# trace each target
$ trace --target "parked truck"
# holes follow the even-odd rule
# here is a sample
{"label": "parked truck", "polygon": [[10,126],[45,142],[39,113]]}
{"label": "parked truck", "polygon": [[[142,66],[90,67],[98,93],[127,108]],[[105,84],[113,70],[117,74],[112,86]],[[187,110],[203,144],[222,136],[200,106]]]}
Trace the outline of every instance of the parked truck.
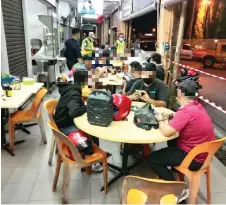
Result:
{"label": "parked truck", "polygon": [[202,62],[204,67],[208,68],[212,68],[213,67],[215,63],[220,63],[224,65],[225,65],[226,53],[226,43],[218,43],[216,49],[214,50],[203,49],[197,50],[194,53],[194,58],[201,61]]}

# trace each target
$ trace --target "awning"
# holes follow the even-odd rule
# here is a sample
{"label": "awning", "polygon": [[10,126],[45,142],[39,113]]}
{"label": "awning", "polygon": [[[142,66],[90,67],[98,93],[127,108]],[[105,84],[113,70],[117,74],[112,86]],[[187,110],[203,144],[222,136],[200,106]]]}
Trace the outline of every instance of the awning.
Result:
{"label": "awning", "polygon": [[181,3],[186,0],[165,0],[164,7],[167,7],[177,4]]}
{"label": "awning", "polygon": [[134,13],[127,17],[122,19],[122,21],[126,21],[132,19],[146,14],[152,11],[157,10],[157,3],[155,2],[153,3],[147,7],[139,11]]}

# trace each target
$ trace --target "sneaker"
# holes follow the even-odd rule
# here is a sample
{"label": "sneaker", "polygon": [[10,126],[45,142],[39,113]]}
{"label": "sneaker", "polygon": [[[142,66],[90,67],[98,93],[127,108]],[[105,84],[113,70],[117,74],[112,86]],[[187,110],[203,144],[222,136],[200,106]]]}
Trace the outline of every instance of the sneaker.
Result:
{"label": "sneaker", "polygon": [[92,165],[92,170],[95,172],[99,173],[103,172],[103,168],[99,163],[95,163],[97,164]]}
{"label": "sneaker", "polygon": [[188,198],[189,194],[189,189],[185,189],[187,190],[183,190],[182,194],[179,196],[178,203],[181,204],[186,204],[186,199]]}

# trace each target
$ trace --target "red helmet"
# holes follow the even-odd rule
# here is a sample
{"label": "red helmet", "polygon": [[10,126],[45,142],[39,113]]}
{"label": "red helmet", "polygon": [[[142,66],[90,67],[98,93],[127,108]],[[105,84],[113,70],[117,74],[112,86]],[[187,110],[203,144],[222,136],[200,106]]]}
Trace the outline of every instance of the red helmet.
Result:
{"label": "red helmet", "polygon": [[189,77],[190,76],[193,76],[197,74],[197,73],[194,69],[190,69],[188,72]]}
{"label": "red helmet", "polygon": [[[76,130],[68,135],[68,137],[78,150],[83,156],[92,154],[92,141],[89,135],[86,133],[80,130]],[[72,154],[69,149],[69,154],[71,159],[74,159]]]}
{"label": "red helmet", "polygon": [[128,116],[131,110],[131,106],[132,102],[128,97],[120,94],[115,94],[113,95],[114,111],[114,120],[118,121],[123,120]]}

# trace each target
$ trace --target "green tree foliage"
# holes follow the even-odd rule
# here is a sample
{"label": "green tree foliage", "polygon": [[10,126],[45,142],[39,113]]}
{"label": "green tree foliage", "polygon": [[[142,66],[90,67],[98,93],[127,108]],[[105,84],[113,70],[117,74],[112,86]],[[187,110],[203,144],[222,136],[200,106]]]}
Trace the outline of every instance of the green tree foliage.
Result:
{"label": "green tree foliage", "polygon": [[195,28],[194,33],[194,37],[198,39],[209,38],[220,38],[218,39],[226,38],[226,0],[211,0],[211,3],[208,5],[203,4],[203,0],[199,0],[197,4],[198,9],[196,21],[194,27]]}
{"label": "green tree foliage", "polygon": [[205,12],[205,8],[206,7],[202,6],[200,7],[199,7],[198,11],[197,18],[195,26],[195,37],[198,39],[203,39],[204,35],[204,22]]}

